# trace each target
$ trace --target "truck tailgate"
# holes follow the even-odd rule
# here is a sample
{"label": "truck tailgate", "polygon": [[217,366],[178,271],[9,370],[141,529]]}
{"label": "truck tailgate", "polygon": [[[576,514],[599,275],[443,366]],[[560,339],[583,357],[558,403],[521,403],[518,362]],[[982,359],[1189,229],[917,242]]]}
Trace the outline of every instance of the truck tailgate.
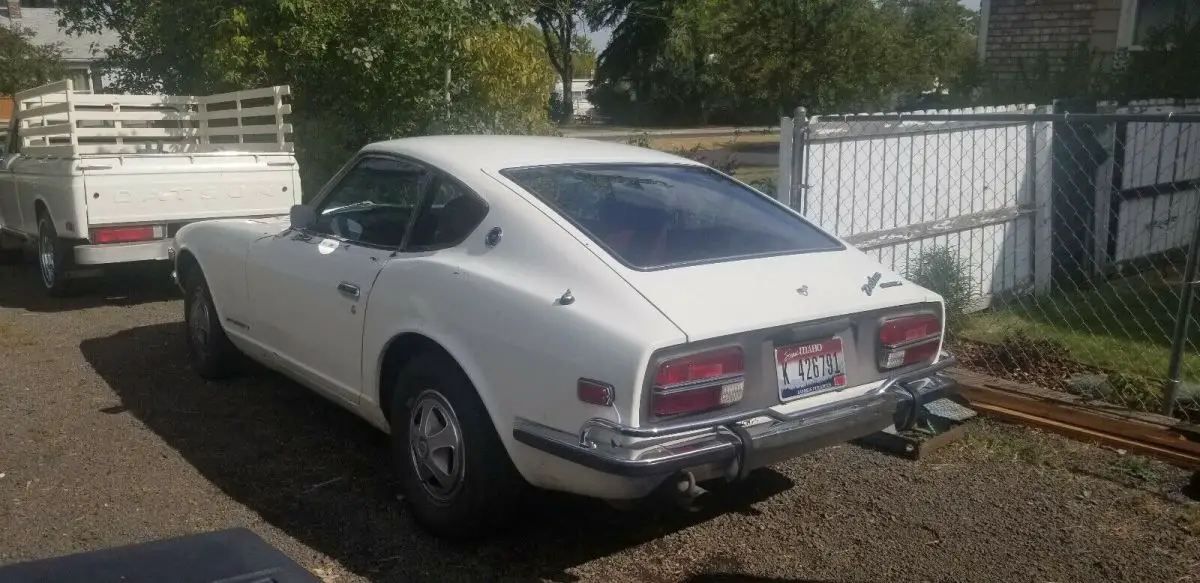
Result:
{"label": "truck tailgate", "polygon": [[287,214],[291,206],[300,200],[300,183],[294,158],[287,154],[158,154],[85,157],[79,161],[86,190],[88,224],[95,225],[185,221],[204,219]]}

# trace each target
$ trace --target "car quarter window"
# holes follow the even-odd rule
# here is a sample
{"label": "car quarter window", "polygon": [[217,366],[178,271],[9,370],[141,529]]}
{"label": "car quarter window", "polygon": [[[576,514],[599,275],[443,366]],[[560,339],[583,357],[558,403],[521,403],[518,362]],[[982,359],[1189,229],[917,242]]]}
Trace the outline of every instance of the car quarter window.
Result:
{"label": "car quarter window", "polygon": [[761,194],[707,167],[686,165],[631,163],[558,165],[503,169],[502,174],[558,212],[620,261],[634,269],[650,269],[750,257],[843,249],[838,241]]}
{"label": "car quarter window", "polygon": [[469,235],[480,223],[489,210],[485,202],[467,188],[450,178],[443,176],[437,179],[428,205],[419,215],[414,224],[413,231],[405,250],[410,251],[424,251],[456,245]]}
{"label": "car quarter window", "polygon": [[312,230],[354,242],[383,247],[396,248],[400,246],[432,178],[432,172],[427,168],[414,162],[386,157],[365,157],[346,173],[317,207],[318,219]]}

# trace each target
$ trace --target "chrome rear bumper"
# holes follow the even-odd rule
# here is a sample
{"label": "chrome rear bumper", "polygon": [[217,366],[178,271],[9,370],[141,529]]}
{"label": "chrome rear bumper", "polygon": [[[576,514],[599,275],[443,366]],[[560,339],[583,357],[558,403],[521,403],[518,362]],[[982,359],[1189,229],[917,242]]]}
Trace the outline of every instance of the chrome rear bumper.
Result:
{"label": "chrome rear bumper", "polygon": [[[770,409],[740,412],[699,420],[635,428],[598,417],[588,420],[577,435],[565,432],[518,417],[513,429],[513,437],[523,444],[598,471],[626,477],[664,476],[682,471],[715,466],[716,473],[735,477],[743,476],[750,470],[833,445],[864,437],[893,425],[898,429],[908,429],[916,422],[920,406],[957,392],[956,382],[940,373],[955,363],[953,356],[945,355],[934,365],[893,376],[867,394],[787,414]],[[608,433],[608,440],[593,438],[602,433]]]}

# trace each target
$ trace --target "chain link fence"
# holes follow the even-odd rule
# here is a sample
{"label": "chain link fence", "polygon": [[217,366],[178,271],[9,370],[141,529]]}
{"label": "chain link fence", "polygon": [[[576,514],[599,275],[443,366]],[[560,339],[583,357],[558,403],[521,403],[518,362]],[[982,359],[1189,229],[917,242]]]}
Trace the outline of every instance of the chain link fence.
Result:
{"label": "chain link fence", "polygon": [[899,272],[946,297],[951,348],[967,369],[1123,407],[1200,419],[1200,328],[1194,302],[1200,245],[1200,102],[1167,102],[1124,105],[1064,102],[1049,106],[1018,105],[950,111],[805,118],[803,110],[783,121],[779,198]]}

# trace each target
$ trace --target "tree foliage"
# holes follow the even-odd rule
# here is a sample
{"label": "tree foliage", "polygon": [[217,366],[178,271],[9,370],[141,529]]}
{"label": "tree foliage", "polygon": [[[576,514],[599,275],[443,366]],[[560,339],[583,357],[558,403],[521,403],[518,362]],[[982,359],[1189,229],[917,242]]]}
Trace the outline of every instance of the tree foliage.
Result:
{"label": "tree foliage", "polygon": [[37,44],[33,42],[34,32],[30,29],[18,26],[12,27],[0,26],[0,95],[12,95],[16,92],[60,79],[64,76],[65,72],[62,61],[63,53],[59,45],[51,44]]}
{"label": "tree foliage", "polygon": [[534,18],[543,35],[545,49],[551,65],[558,75],[563,90],[555,112],[560,122],[569,122],[573,115],[573,102],[571,84],[575,71],[575,52],[573,48],[576,40],[581,36],[578,31],[581,16],[592,0],[536,0],[534,7]]}
{"label": "tree foliage", "polygon": [[595,100],[605,113],[636,123],[705,123],[715,121],[754,122],[772,119],[801,105],[813,111],[878,109],[895,107],[906,99],[954,80],[972,54],[974,13],[951,0],[602,0],[587,12],[591,26],[615,26],[610,46],[600,55]]}
{"label": "tree foliage", "polygon": [[[117,77],[116,89],[191,94],[283,83],[292,84],[298,149],[307,178],[305,188],[311,191],[355,150],[370,140],[434,132],[476,131],[507,119],[529,121],[529,112],[493,115],[489,107],[529,107],[528,100],[503,95],[488,74],[526,88],[538,85],[541,73],[520,60],[529,54],[520,34],[507,34],[496,26],[516,24],[529,8],[527,0],[446,0],[435,2],[396,2],[392,0],[207,0],[198,3],[173,0],[59,0],[60,14],[68,30],[96,32],[104,27],[116,33],[119,42],[108,53],[107,63]],[[492,61],[480,64],[478,48],[506,41],[518,42]],[[535,111],[544,111],[544,96]]]}

